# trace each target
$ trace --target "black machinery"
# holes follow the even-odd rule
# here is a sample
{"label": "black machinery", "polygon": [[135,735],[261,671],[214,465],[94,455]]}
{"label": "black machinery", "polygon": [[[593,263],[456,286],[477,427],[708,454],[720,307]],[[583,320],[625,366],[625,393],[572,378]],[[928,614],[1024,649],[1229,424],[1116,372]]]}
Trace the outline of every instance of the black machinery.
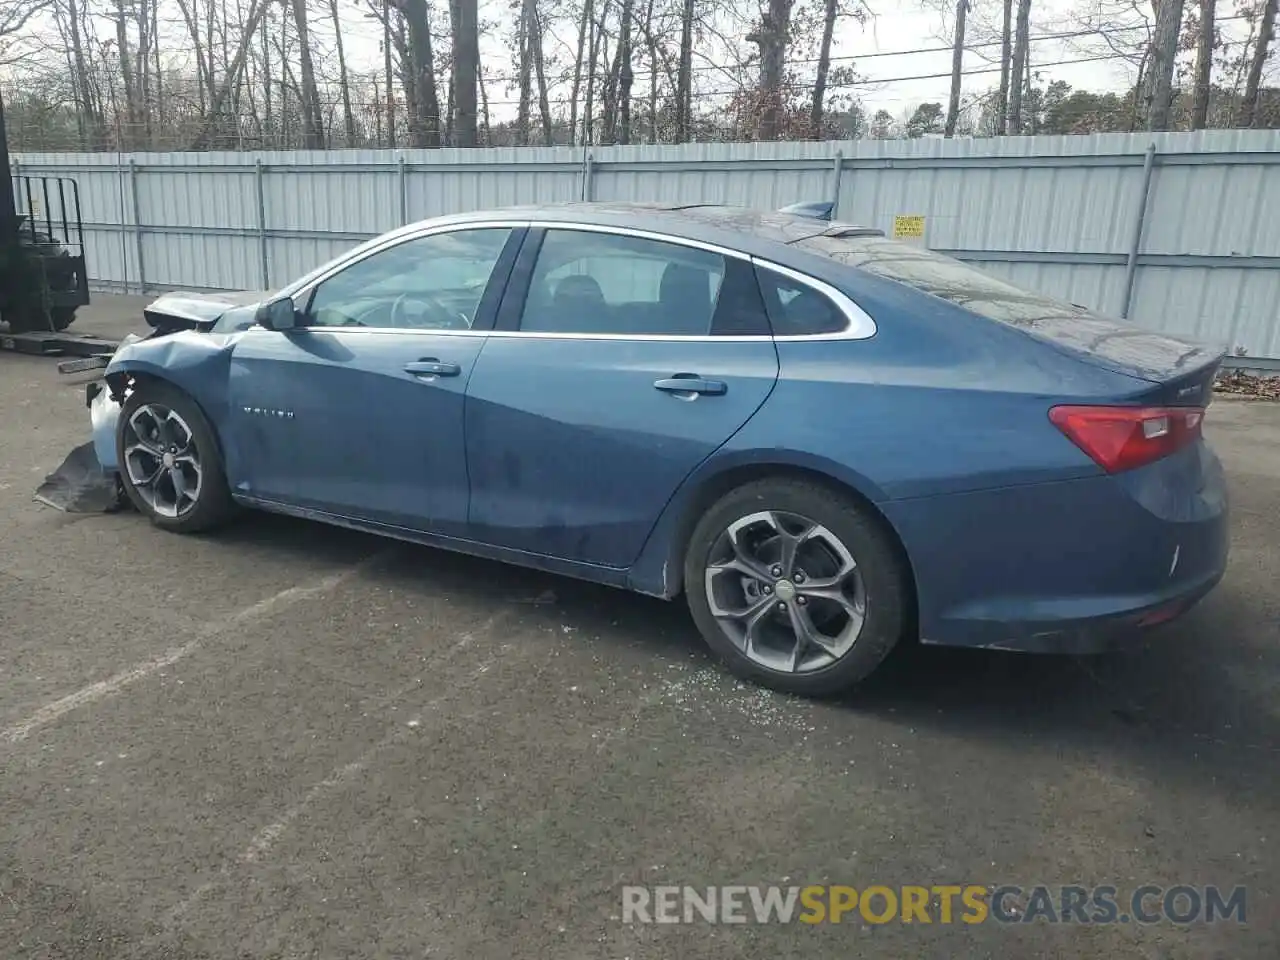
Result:
{"label": "black machinery", "polygon": [[35,354],[93,357],[111,353],[116,344],[99,338],[73,336],[64,332],[74,319],[77,308],[90,303],[78,183],[68,178],[22,176],[14,177],[10,166],[2,100],[0,100],[0,318],[7,330],[0,328],[0,348]]}

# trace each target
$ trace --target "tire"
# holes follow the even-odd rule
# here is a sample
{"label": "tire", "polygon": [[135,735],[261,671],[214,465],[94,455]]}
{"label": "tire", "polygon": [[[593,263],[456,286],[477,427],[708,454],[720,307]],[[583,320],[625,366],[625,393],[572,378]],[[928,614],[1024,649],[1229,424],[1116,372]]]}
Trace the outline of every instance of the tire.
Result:
{"label": "tire", "polygon": [[[709,509],[694,527],[685,555],[684,584],[689,611],[707,643],[736,675],[771,688],[807,696],[822,696],[844,690],[871,675],[899,640],[910,620],[911,591],[908,571],[881,520],[855,501],[821,485],[800,479],[779,478],[755,481],[731,491]],[[795,543],[789,563],[784,546]],[[788,651],[787,643],[805,636]]]}
{"label": "tire", "polygon": [[[179,533],[197,533],[215,528],[233,517],[235,508],[226,479],[224,463],[214,431],[194,400],[171,384],[146,380],[135,388],[123,405],[117,430],[117,454],[123,488],[131,503],[160,528]],[[181,474],[181,490],[173,473],[176,468]],[[144,480],[154,470],[154,479],[149,483]]]}
{"label": "tire", "polygon": [[64,331],[72,324],[75,318],[76,308],[72,307],[55,307],[50,310],[50,319],[54,331]]}

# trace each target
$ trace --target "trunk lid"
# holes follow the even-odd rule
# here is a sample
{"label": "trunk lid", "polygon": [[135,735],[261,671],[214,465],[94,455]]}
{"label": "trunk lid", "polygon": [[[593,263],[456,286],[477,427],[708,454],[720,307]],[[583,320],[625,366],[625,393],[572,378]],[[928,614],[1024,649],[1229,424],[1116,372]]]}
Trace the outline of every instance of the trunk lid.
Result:
{"label": "trunk lid", "polygon": [[1045,311],[1036,316],[1007,322],[1037,339],[1090,363],[1153,384],[1136,393],[1133,399],[1152,404],[1171,406],[1207,406],[1211,399],[1213,382],[1225,356],[1225,351],[1160,333],[1145,330],[1073,307],[1055,312]]}
{"label": "trunk lid", "polygon": [[1048,296],[1020,288],[982,270],[939,253],[883,237],[865,236],[818,236],[801,241],[797,246],[878,276],[907,285],[950,302],[970,312],[1015,329],[1089,363],[1159,385],[1158,389],[1142,393],[1142,399],[1173,405],[1207,404],[1213,378],[1224,357],[1224,351],[1139,327]]}

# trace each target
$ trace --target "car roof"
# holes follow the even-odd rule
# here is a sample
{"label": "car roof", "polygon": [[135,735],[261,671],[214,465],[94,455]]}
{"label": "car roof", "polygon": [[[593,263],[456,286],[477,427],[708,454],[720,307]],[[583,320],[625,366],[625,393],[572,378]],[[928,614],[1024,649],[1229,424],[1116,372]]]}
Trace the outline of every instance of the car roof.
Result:
{"label": "car roof", "polygon": [[845,223],[824,221],[801,215],[726,205],[612,201],[608,202],[579,202],[505,207],[434,218],[426,223],[465,223],[499,219],[528,220],[543,223],[573,223],[645,230],[764,256],[777,255],[779,245],[786,246],[817,236],[883,235],[882,231]]}

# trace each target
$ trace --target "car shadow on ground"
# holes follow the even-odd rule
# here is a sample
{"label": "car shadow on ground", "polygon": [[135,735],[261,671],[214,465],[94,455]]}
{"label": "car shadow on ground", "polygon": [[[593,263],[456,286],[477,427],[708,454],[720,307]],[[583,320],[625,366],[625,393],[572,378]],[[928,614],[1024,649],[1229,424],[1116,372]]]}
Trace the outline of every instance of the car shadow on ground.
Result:
{"label": "car shadow on ground", "polygon": [[[1273,703],[1280,675],[1273,625],[1251,597],[1235,589],[1229,581],[1180,620],[1134,638],[1132,646],[1112,654],[1090,657],[1043,656],[901,644],[873,676],[855,689],[823,705],[832,718],[874,716],[924,731],[933,729],[948,736],[1007,743],[1015,737],[1029,749],[1092,749],[1139,763],[1162,778],[1183,778],[1201,785],[1209,775],[1216,788],[1245,803],[1247,793],[1268,804],[1280,734],[1280,715]],[[637,646],[657,657],[698,659],[712,664],[684,605],[442,550],[401,543],[392,560],[369,574],[384,583],[429,584],[435,591],[483,602],[526,602],[575,627],[586,643]],[[354,560],[385,549],[391,540],[280,516],[256,514],[251,522],[236,524],[217,536],[230,547],[251,546],[277,553],[283,563],[296,551]]]}

